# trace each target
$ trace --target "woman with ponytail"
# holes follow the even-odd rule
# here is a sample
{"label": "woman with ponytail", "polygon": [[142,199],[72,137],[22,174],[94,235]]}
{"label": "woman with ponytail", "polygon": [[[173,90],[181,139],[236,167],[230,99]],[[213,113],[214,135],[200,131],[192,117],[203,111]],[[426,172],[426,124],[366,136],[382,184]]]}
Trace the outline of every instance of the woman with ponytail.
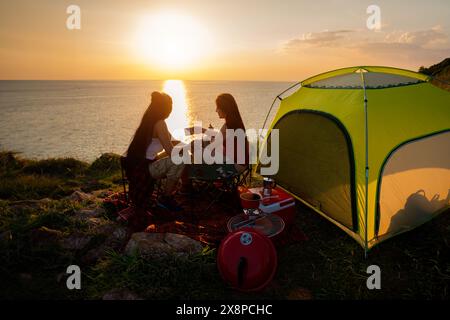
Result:
{"label": "woman with ponytail", "polygon": [[[181,209],[173,198],[173,194],[176,188],[177,183],[183,170],[183,165],[177,165],[172,162],[170,157],[174,144],[179,143],[171,135],[168,129],[165,121],[169,116],[172,110],[172,100],[170,96],[164,93],[157,92],[153,92],[151,96],[151,102],[144,114],[141,121],[127,150],[126,157],[126,169],[127,175],[130,181],[130,197],[136,208],[147,209],[150,205],[151,192],[153,191],[151,180],[156,179],[166,178],[166,182],[163,195],[158,198],[158,205],[172,211],[177,211]],[[167,156],[162,158],[160,156],[164,150]]]}

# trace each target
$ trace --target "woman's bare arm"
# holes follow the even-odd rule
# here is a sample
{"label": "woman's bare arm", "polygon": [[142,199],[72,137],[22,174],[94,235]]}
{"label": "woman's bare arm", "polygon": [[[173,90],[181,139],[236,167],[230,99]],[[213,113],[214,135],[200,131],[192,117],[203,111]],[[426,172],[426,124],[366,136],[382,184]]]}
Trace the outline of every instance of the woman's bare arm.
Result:
{"label": "woman's bare arm", "polygon": [[155,131],[156,135],[160,141],[166,153],[169,155],[171,154],[173,147],[172,141],[172,137],[169,131],[165,122],[166,121],[160,120],[155,125]]}

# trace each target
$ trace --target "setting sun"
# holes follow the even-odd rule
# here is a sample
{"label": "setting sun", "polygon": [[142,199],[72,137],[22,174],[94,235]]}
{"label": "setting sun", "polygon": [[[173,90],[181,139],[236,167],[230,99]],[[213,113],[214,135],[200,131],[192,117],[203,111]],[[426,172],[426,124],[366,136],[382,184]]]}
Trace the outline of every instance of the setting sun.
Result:
{"label": "setting sun", "polygon": [[173,103],[173,109],[171,114],[167,121],[168,126],[171,131],[173,136],[178,139],[183,139],[184,135],[184,130],[189,124],[187,114],[188,106],[186,94],[186,90],[184,84],[182,80],[168,80],[164,82],[162,91],[168,94],[172,97]]}
{"label": "setting sun", "polygon": [[145,62],[165,68],[177,69],[191,66],[202,56],[207,52],[208,39],[206,30],[193,18],[189,16],[170,12],[164,12],[154,15],[145,17],[141,20],[136,33],[135,46],[138,56]]}

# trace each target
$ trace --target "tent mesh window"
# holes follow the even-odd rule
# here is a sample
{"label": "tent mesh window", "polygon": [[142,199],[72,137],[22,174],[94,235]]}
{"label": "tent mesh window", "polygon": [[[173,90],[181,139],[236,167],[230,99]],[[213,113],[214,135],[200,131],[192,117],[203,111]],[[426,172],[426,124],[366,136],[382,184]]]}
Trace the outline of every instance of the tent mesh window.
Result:
{"label": "tent mesh window", "polygon": [[[378,89],[411,85],[421,83],[424,81],[409,77],[400,75],[376,72],[363,72],[366,89]],[[363,89],[363,83],[361,73],[356,72],[337,76],[317,81],[305,86],[310,88],[333,89]]]}
{"label": "tent mesh window", "polygon": [[388,159],[383,169],[380,183],[379,206],[380,223],[378,235],[395,234],[410,229],[431,219],[436,212],[450,205],[450,190],[447,185],[450,180],[450,130],[404,144],[393,152]]}
{"label": "tent mesh window", "polygon": [[[353,230],[352,201],[352,173],[351,162],[348,141],[344,133],[334,120],[319,113],[304,110],[288,113],[277,122],[273,129],[279,129],[279,172],[274,176],[278,184],[291,191],[291,192],[348,228]],[[270,150],[272,141],[268,139],[266,147]]]}

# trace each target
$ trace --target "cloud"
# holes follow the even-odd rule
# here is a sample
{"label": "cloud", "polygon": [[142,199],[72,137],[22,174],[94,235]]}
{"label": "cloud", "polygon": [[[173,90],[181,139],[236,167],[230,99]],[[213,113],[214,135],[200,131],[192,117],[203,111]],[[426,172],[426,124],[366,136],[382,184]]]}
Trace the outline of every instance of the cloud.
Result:
{"label": "cloud", "polygon": [[425,65],[435,62],[449,56],[450,50],[450,38],[439,25],[429,29],[416,31],[375,32],[367,30],[346,30],[328,31],[313,33],[307,33],[297,38],[285,42],[282,47],[282,52],[293,57],[297,57],[311,61],[320,60],[324,63],[331,59],[347,64],[353,64],[357,61],[361,63],[394,64],[402,64],[410,66]]}
{"label": "cloud", "polygon": [[404,44],[408,45],[415,46],[426,49],[443,49],[449,47],[449,39],[448,37],[440,26],[436,26],[428,30],[417,31],[413,32],[393,32],[385,36],[385,43],[393,43]]}
{"label": "cloud", "polygon": [[299,38],[289,40],[284,46],[285,50],[297,49],[305,45],[315,47],[333,47],[338,45],[352,33],[355,31],[351,30],[346,30],[330,31],[326,30],[326,31],[314,33],[308,33],[304,34]]}
{"label": "cloud", "polygon": [[361,53],[367,56],[377,57],[381,60],[386,59],[397,61],[403,61],[420,65],[425,65],[436,62],[448,56],[450,52],[450,41],[448,36],[441,27],[437,26],[430,29],[417,31],[408,32],[396,31],[386,34],[382,40],[378,41],[368,41],[357,43],[354,47]]}

